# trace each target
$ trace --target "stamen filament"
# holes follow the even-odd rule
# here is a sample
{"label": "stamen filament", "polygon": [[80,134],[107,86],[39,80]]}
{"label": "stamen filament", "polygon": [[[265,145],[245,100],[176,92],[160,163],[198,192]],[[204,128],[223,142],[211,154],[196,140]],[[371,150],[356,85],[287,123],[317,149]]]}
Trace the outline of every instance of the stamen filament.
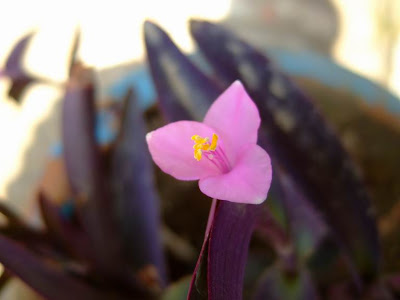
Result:
{"label": "stamen filament", "polygon": [[[225,153],[221,147],[217,147],[218,145],[218,135],[214,133],[210,145],[209,140],[207,137],[204,138],[198,135],[194,135],[190,138],[195,142],[193,147],[194,151],[194,157],[197,161],[201,160],[203,156],[203,152],[207,153],[206,154],[206,158],[210,161],[219,169],[223,172],[228,172],[231,168],[229,161]],[[212,151],[214,153],[208,153]]]}

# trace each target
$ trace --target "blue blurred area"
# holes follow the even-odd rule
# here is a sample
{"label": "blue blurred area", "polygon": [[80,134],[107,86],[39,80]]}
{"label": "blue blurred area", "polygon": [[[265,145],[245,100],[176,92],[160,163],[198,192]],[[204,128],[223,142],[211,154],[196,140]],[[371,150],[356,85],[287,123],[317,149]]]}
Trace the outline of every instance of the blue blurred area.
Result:
{"label": "blue blurred area", "polygon": [[400,100],[384,88],[377,84],[338,65],[326,57],[310,52],[293,52],[275,49],[268,52],[269,54],[285,72],[291,75],[304,77],[313,79],[333,88],[350,91],[355,95],[362,98],[370,105],[381,105],[393,113],[400,113]]}
{"label": "blue blurred area", "polygon": [[122,99],[127,93],[129,89],[133,88],[139,103],[139,107],[144,109],[148,107],[154,103],[156,98],[156,93],[147,68],[142,65],[135,68],[131,73],[116,83],[110,88],[109,93],[112,98],[118,99]]}
{"label": "blue blurred area", "polygon": [[70,220],[73,216],[75,213],[75,208],[73,199],[69,199],[61,205],[60,209],[60,213],[61,217],[65,220]]}

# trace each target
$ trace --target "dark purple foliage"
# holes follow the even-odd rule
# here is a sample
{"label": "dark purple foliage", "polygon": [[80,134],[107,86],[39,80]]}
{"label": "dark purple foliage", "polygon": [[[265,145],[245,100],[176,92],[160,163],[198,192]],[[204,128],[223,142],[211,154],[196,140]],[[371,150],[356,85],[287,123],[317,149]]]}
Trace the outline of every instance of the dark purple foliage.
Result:
{"label": "dark purple foliage", "polygon": [[5,267],[24,281],[46,298],[51,299],[57,299],[64,300],[74,299],[78,300],[82,299],[108,299],[107,295],[100,291],[95,289],[80,281],[62,272],[56,265],[52,265],[50,262],[46,262],[32,254],[25,248],[10,239],[0,235],[0,260]]}
{"label": "dark purple foliage", "polygon": [[30,41],[34,35],[34,33],[29,33],[20,40],[19,41],[14,47],[7,59],[4,71],[8,77],[9,76],[12,79],[17,79],[17,78],[25,76],[25,73],[22,66],[23,57],[26,51],[26,49]]}
{"label": "dark purple foliage", "polygon": [[249,244],[255,225],[260,214],[260,208],[254,205],[236,204],[224,201],[218,201],[214,216],[210,215],[212,223],[209,229],[206,233],[206,237],[196,265],[189,291],[188,299],[242,299],[243,289],[243,283],[248,252]]}
{"label": "dark purple foliage", "polygon": [[6,76],[10,78],[12,82],[11,86],[9,90],[8,95],[18,102],[21,100],[22,93],[24,92],[27,86],[35,80],[32,76],[28,75],[24,70],[22,64],[24,55],[27,47],[34,33],[30,33],[25,36],[17,43],[8,57],[6,63],[4,70],[0,72],[0,76]]}
{"label": "dark purple foliage", "polygon": [[247,260],[248,250],[250,241],[254,227],[260,212],[260,207],[254,205],[236,204],[225,202],[221,202],[219,207],[217,207],[212,225],[210,230],[208,250],[208,272],[207,274],[209,299],[241,299],[243,292],[243,284],[245,267]]}
{"label": "dark purple foliage", "polygon": [[100,270],[106,274],[119,277],[124,273],[125,266],[121,260],[122,245],[115,220],[112,215],[112,204],[110,200],[110,190],[106,184],[105,167],[94,137],[95,114],[94,91],[94,83],[90,71],[78,69],[68,85],[64,99],[62,121],[62,136],[67,173],[72,190],[76,198],[76,205],[80,210],[83,226],[88,234],[95,255],[96,265]]}
{"label": "dark purple foliage", "polygon": [[334,133],[308,98],[262,54],[220,26],[202,21],[191,21],[191,31],[202,52],[213,67],[219,77],[227,83],[240,78],[258,107],[262,118],[262,130],[259,136],[259,141],[266,149],[273,159],[297,184],[305,195],[318,210],[335,234],[337,239],[351,257],[361,275],[367,279],[376,276],[379,267],[380,255],[377,231],[370,206],[370,200],[365,188],[355,170],[353,164]]}
{"label": "dark purple foliage", "polygon": [[[65,94],[63,112],[63,143],[66,168],[71,187],[73,203],[57,204],[40,192],[37,198],[45,226],[45,231],[32,229],[21,221],[14,213],[5,207],[0,206],[0,212],[9,219],[8,224],[0,228],[0,232],[14,240],[0,239],[0,260],[10,272],[18,276],[42,295],[51,299],[126,299],[132,297],[139,297],[145,299],[153,298],[166,280],[164,261],[158,229],[159,223],[156,198],[152,180],[152,169],[145,144],[145,132],[141,114],[130,96],[127,102],[118,143],[111,153],[114,172],[110,172],[109,167],[94,138],[94,120],[95,116],[94,85],[90,71],[76,64]],[[72,204],[72,209],[66,214],[63,207]],[[139,181],[138,172],[143,175]],[[17,240],[21,244],[13,246]]]}
{"label": "dark purple foliage", "polygon": [[139,269],[148,265],[152,265],[156,266],[164,284],[166,283],[166,274],[160,236],[160,231],[159,200],[154,189],[153,169],[145,138],[145,126],[141,111],[132,92],[130,92],[126,100],[120,133],[113,155],[113,161],[112,182],[119,226],[122,233],[125,254],[131,262],[135,269]]}

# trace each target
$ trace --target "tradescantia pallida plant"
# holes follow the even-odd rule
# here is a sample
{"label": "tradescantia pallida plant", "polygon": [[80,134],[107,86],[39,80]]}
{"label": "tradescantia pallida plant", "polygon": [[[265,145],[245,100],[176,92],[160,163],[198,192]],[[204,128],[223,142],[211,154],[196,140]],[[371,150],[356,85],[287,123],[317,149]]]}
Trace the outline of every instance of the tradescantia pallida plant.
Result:
{"label": "tradescantia pallida plant", "polygon": [[[111,111],[120,121],[116,140],[105,148],[98,145],[94,135],[96,121],[95,84],[92,71],[77,63],[75,57],[78,40],[74,43],[69,82],[63,85],[62,134],[63,156],[69,187],[64,203],[56,203],[43,191],[38,192],[37,199],[45,226],[42,230],[33,229],[3,205],[2,212],[9,222],[0,229],[0,262],[5,266],[4,281],[12,275],[18,276],[46,299],[60,299],[269,299],[357,299],[368,296],[377,299],[390,299],[399,295],[399,274],[383,275],[380,268],[381,255],[375,221],[371,215],[369,196],[350,159],[333,131],[313,104],[288,77],[280,72],[267,57],[220,26],[202,21],[191,21],[191,32],[209,64],[209,73],[205,73],[177,48],[167,34],[151,21],[144,24],[144,34],[149,68],[158,95],[156,111],[158,126],[149,132],[133,92],[128,93],[123,105],[114,103]],[[157,189],[162,201],[169,203],[180,197],[187,202],[199,200],[194,195],[202,193],[213,199],[204,233],[195,232],[202,245],[198,250],[197,262],[192,259],[178,263],[169,250],[163,251],[160,233],[162,210],[153,176],[152,157],[160,187],[158,168],[177,179],[187,181],[200,180],[189,195],[178,185],[168,196],[163,188]],[[26,85],[38,80],[26,74],[20,64],[29,36],[17,45],[1,75],[9,77],[19,92],[9,94],[18,100]],[[190,210],[176,213],[173,218],[194,214]],[[66,204],[72,209],[65,213]],[[168,181],[173,185],[179,181]]]}
{"label": "tradescantia pallida plant", "polygon": [[[191,32],[202,53],[211,67],[211,71],[206,75],[181,53],[164,31],[154,24],[148,22],[145,26],[145,37],[149,63],[161,107],[170,122],[189,118],[200,120],[204,117],[209,102],[237,79],[241,80],[250,96],[257,106],[262,120],[257,141],[271,156],[275,175],[272,185],[287,218],[286,238],[274,224],[267,222],[270,230],[264,230],[268,214],[250,204],[239,208],[228,202],[220,202],[215,210],[209,236],[204,243],[189,292],[191,298],[232,299],[240,298],[242,291],[237,288],[244,276],[233,275],[228,266],[235,265],[241,273],[245,271],[240,259],[229,259],[229,252],[222,256],[218,248],[213,248],[219,241],[228,248],[248,243],[251,238],[225,234],[232,219],[243,234],[248,227],[249,236],[256,229],[272,244],[278,257],[277,262],[260,278],[253,296],[259,299],[314,298],[318,297],[318,287],[324,286],[325,281],[315,269],[332,249],[342,257],[353,287],[341,292],[358,297],[371,289],[378,289],[384,297],[391,295],[379,278],[381,257],[376,225],[371,213],[369,196],[349,156],[343,148],[336,135],[315,106],[287,76],[280,72],[267,57],[220,26],[202,21],[191,21]],[[307,234],[315,254],[303,252],[300,245],[303,236]],[[291,296],[291,286],[298,291]],[[322,261],[323,266],[328,268],[329,262]],[[245,216],[241,220],[238,215]]]}

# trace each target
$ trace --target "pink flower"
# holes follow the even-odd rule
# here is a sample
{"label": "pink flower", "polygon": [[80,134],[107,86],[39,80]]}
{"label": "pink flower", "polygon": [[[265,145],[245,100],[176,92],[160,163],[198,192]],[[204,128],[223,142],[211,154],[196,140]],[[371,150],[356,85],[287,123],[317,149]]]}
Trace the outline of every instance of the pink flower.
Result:
{"label": "pink flower", "polygon": [[257,107],[246,92],[241,82],[235,81],[211,106],[202,123],[193,121],[179,121],[167,125],[147,134],[147,141],[153,160],[163,171],[180,180],[199,180],[199,187],[202,192],[212,198],[234,202],[252,204],[260,204],[266,199],[272,178],[272,170],[269,156],[266,151],[257,145],[258,129],[260,125],[260,117]]}

